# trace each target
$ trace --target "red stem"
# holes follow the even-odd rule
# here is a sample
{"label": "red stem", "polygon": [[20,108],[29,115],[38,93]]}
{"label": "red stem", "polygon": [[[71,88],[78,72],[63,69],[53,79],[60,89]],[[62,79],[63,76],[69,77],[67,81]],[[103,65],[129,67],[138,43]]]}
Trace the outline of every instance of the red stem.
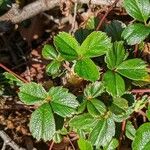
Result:
{"label": "red stem", "polygon": [[119,0],[115,0],[113,4],[112,4],[104,15],[102,19],[100,21],[96,29],[97,32],[101,27],[104,21],[107,16],[118,2],[119,2]]}
{"label": "red stem", "polygon": [[137,57],[138,53],[138,44],[135,45],[134,53],[134,57]]}
{"label": "red stem", "polygon": [[132,92],[130,93],[150,93],[150,89],[134,89],[130,91]]}
{"label": "red stem", "polygon": [[7,71],[8,72],[12,74],[19,79],[25,83],[28,83],[28,81],[23,78],[12,71],[8,68],[2,64],[0,62],[0,67]]}

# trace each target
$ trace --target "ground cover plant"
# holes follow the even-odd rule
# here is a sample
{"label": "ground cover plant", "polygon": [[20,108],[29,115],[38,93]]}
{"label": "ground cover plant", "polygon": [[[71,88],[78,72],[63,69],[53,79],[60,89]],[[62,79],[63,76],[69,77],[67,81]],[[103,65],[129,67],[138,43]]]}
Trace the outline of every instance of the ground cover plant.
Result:
{"label": "ground cover plant", "polygon": [[[121,149],[122,141],[126,141],[130,144],[130,148],[134,150],[148,150],[150,147],[150,106],[149,87],[150,79],[149,62],[140,57],[136,57],[138,52],[136,48],[144,49],[143,45],[149,42],[150,30],[150,0],[124,0],[123,5],[126,11],[134,20],[129,25],[125,25],[123,22],[116,20],[111,21],[109,24],[104,25],[103,29],[97,29],[98,23],[97,18],[93,17],[89,18],[84,29],[80,28],[73,34],[65,32],[60,32],[54,36],[52,44],[44,44],[42,51],[43,58],[48,61],[48,63],[45,69],[46,74],[53,80],[63,78],[67,78],[68,82],[74,86],[77,89],[75,93],[70,87],[63,87],[63,85],[53,85],[47,88],[40,83],[23,81],[14,74],[6,72],[3,74],[11,85],[17,85],[19,88],[17,93],[20,101],[29,106],[34,106],[34,111],[32,112],[29,124],[29,129],[33,137],[38,141],[43,140],[44,142],[51,141],[57,143],[61,143],[63,139],[73,132],[76,136],[75,145],[74,143],[73,149],[87,150],[110,150]],[[136,116],[137,118],[139,113],[141,115],[145,118],[145,122],[135,122]],[[140,87],[136,91],[135,87]],[[141,95],[135,94],[137,93],[142,93]]]}

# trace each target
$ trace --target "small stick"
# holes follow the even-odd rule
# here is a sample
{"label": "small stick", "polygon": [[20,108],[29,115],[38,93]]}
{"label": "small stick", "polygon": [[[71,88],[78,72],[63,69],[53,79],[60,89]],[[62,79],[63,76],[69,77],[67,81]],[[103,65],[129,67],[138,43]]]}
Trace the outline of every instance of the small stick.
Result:
{"label": "small stick", "polygon": [[138,47],[139,47],[137,43],[135,46],[134,53],[134,57],[137,57],[138,53]]}
{"label": "small stick", "polygon": [[126,126],[126,121],[125,119],[122,123],[121,132],[119,139],[119,145],[118,150],[119,150],[121,145],[121,141],[122,141],[125,130]]}
{"label": "small stick", "polygon": [[101,27],[103,23],[103,22],[107,16],[118,2],[119,2],[119,0],[115,0],[113,4],[112,4],[104,15],[102,19],[100,21],[96,29],[97,32]]}
{"label": "small stick", "polygon": [[70,143],[73,149],[74,150],[76,150],[72,142],[69,137],[70,136],[67,136]]}
{"label": "small stick", "polygon": [[52,150],[54,143],[54,141],[52,141],[52,143],[50,145],[49,150]]}
{"label": "small stick", "polygon": [[130,91],[132,92],[130,93],[150,93],[150,89],[134,89]]}
{"label": "small stick", "polygon": [[7,71],[8,72],[12,74],[19,79],[25,83],[28,83],[28,81],[27,81],[23,78],[12,71],[2,64],[0,62],[0,67]]}
{"label": "small stick", "polygon": [[0,130],[0,136],[3,140],[4,141],[3,148],[1,149],[5,150],[4,147],[5,149],[6,145],[8,145],[14,149],[15,150],[25,150],[25,149],[20,147],[7,135],[4,131]]}

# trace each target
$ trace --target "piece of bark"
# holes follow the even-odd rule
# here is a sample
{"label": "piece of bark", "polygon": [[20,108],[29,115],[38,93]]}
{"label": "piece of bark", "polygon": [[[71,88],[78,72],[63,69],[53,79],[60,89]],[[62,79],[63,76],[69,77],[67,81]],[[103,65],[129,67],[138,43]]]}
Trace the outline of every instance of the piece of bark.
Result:
{"label": "piece of bark", "polygon": [[[13,23],[18,23],[30,18],[40,13],[51,9],[57,6],[60,6],[61,2],[61,0],[36,0],[36,1],[29,4],[24,7],[20,10],[18,5],[17,4],[13,4],[11,9],[6,13],[0,17],[0,21],[11,21]],[[88,4],[88,3],[96,5],[108,5],[108,6],[112,4],[115,0],[72,0],[70,1],[80,3],[84,3]],[[117,6],[121,6],[123,0],[119,0],[121,1],[117,4]]]}

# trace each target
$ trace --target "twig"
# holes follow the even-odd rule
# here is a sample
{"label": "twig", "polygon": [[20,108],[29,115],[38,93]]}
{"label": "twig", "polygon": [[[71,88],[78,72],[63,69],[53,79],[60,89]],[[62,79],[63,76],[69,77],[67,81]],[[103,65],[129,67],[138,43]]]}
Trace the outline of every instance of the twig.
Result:
{"label": "twig", "polygon": [[[38,14],[45,11],[49,10],[57,6],[61,6],[60,5],[61,0],[37,0],[25,6],[20,10],[18,5],[17,4],[13,4],[11,9],[6,13],[2,16],[0,17],[0,21],[10,21],[15,24],[16,23],[18,23],[25,20],[37,15]],[[105,5],[109,6],[111,4],[108,1],[104,0],[91,0],[91,4],[96,5]],[[72,2],[77,3],[75,2],[80,3],[84,3],[88,4],[89,2],[89,0],[72,0]],[[117,6],[121,6],[123,4],[121,3]],[[111,0],[113,1],[115,0]]]}
{"label": "twig", "polygon": [[102,25],[103,23],[103,22],[107,16],[118,2],[119,2],[119,0],[115,0],[113,4],[112,4],[104,15],[102,19],[100,21],[96,29],[96,31],[98,31]]}
{"label": "twig", "polygon": [[69,137],[70,136],[67,136],[70,143],[73,149],[74,150],[76,150],[72,142]]}
{"label": "twig", "polygon": [[54,143],[54,141],[52,141],[51,146],[50,144],[49,150],[52,150]]}
{"label": "twig", "polygon": [[28,83],[28,81],[27,81],[23,78],[12,71],[2,64],[0,62],[0,67],[7,71],[8,72],[12,74],[19,79],[25,83]]}
{"label": "twig", "polygon": [[150,93],[150,89],[134,89],[130,92],[133,93]]}
{"label": "twig", "polygon": [[122,123],[121,129],[121,133],[119,139],[119,145],[118,150],[119,150],[121,145],[121,141],[122,141],[125,130],[126,126],[126,121],[125,119]]}
{"label": "twig", "polygon": [[76,2],[75,1],[74,8],[74,14],[73,18],[72,25],[70,32],[70,33],[74,33],[75,26],[76,20],[77,11],[77,7],[78,3]]}
{"label": "twig", "polygon": [[15,150],[27,150],[25,149],[20,147],[7,135],[4,131],[0,130],[0,136],[3,140],[4,142],[2,150],[5,150],[6,145],[8,145],[14,149]]}
{"label": "twig", "polygon": [[135,45],[134,53],[134,57],[137,57],[138,53],[138,44]]}

